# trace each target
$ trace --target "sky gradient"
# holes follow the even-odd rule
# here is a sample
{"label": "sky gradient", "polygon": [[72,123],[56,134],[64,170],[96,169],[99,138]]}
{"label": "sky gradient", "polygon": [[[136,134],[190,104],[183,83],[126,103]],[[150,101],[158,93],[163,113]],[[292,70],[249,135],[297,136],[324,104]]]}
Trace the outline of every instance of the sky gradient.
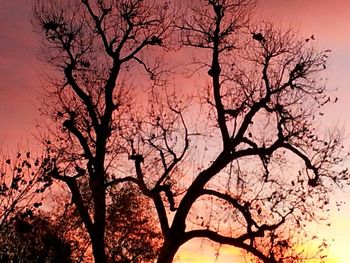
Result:
{"label": "sky gradient", "polygon": [[30,7],[27,1],[23,0],[21,1],[1,1],[0,6],[0,97],[1,101],[0,106],[0,123],[2,128],[0,132],[0,145],[11,150],[19,143],[26,144],[33,126],[37,113],[35,103],[39,90],[39,76],[37,55],[38,49],[38,40],[33,32],[30,20]]}
{"label": "sky gradient", "polygon": [[[25,0],[14,0],[10,1],[0,1],[0,140],[0,144],[5,152],[14,150],[18,143],[26,145],[28,140],[32,141],[31,136],[38,113],[35,105],[40,91],[40,69],[41,65],[37,58],[39,41],[30,24],[30,9],[29,2]],[[333,90],[339,99],[337,104],[328,106],[326,111],[325,126],[330,126],[336,124],[344,128],[346,136],[346,147],[350,149],[350,124],[349,120],[350,82],[350,2],[345,0],[258,0],[258,14],[278,22],[298,28],[302,37],[315,35],[317,48],[332,50],[329,66],[325,74],[329,88]],[[341,212],[334,211],[331,218],[332,228],[319,230],[318,226],[312,226],[330,239],[335,239],[330,249],[330,262],[346,263],[350,261],[350,256],[348,252],[348,248],[350,233],[350,205],[345,205]],[[214,253],[208,246],[197,240],[191,243],[181,250],[180,262],[213,262],[215,258]],[[222,249],[222,255],[217,262],[233,262],[236,252]],[[337,200],[347,200],[350,204],[350,195],[348,191],[336,194]],[[204,255],[197,255],[196,251],[200,253]],[[206,257],[207,261],[202,258]]]}

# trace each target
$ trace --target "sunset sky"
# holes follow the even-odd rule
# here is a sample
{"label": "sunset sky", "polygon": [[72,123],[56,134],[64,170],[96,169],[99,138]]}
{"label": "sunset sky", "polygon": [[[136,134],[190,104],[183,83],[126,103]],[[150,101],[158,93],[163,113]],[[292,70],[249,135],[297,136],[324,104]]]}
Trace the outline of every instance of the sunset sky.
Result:
{"label": "sunset sky", "polygon": [[[34,32],[30,23],[30,10],[29,1],[23,0],[14,0],[8,1],[2,0],[0,4],[0,138],[0,145],[3,151],[13,151],[19,143],[26,146],[28,141],[33,142],[31,136],[38,113],[35,105],[40,91],[40,69],[43,65],[37,60],[38,46],[38,39]],[[350,150],[350,103],[350,2],[346,0],[259,0],[257,10],[260,15],[281,23],[286,26],[290,25],[299,29],[301,37],[316,36],[315,46],[321,49],[331,49],[332,53],[328,68],[325,74],[329,89],[335,90],[335,94],[339,99],[338,103],[327,107],[324,126],[331,126],[336,124],[344,128],[347,137],[345,144]],[[332,227],[328,228],[316,226],[310,228],[319,233],[330,240],[335,239],[331,244],[328,262],[346,263],[350,262],[349,246],[350,242],[350,188],[345,192],[337,193],[335,199],[349,202],[338,212],[334,209],[331,216]],[[208,243],[197,240],[186,245],[179,253],[179,262],[215,262],[215,252]],[[217,262],[241,262],[240,257],[235,250],[224,247]]]}

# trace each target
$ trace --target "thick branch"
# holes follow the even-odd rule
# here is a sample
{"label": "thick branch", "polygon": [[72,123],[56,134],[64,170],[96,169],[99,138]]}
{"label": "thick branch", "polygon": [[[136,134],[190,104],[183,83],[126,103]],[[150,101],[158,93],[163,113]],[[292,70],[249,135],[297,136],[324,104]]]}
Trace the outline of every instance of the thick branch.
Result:
{"label": "thick branch", "polygon": [[75,135],[75,136],[78,140],[84,151],[84,154],[91,164],[94,160],[92,153],[88,144],[87,140],[82,134],[75,126],[74,124],[74,120],[66,120],[63,124],[65,128],[67,128],[71,133]]}
{"label": "thick branch", "polygon": [[207,229],[202,229],[204,230],[193,230],[185,233],[185,242],[193,238],[207,238],[220,244],[224,244],[233,246],[239,248],[241,248],[245,250],[259,258],[265,263],[277,263],[277,261],[273,258],[265,256],[264,254],[254,247],[243,242],[244,241],[240,238],[235,238],[223,236],[219,234],[218,233]]}
{"label": "thick branch", "polygon": [[48,172],[48,175],[51,176],[56,179],[65,182],[70,189],[72,196],[72,200],[75,205],[76,205],[80,215],[89,233],[93,233],[93,224],[89,214],[88,209],[85,205],[78,186],[76,179],[71,177],[65,176],[60,175],[58,170],[55,166],[51,171]]}
{"label": "thick branch", "polygon": [[213,3],[213,7],[216,14],[216,18],[215,20],[216,26],[213,37],[213,47],[212,60],[212,64],[211,68],[208,73],[212,78],[215,104],[217,112],[218,124],[221,132],[223,143],[224,150],[228,150],[230,147],[230,138],[228,130],[226,123],[224,106],[223,106],[221,98],[221,92],[220,75],[221,71],[219,59],[220,37],[220,31],[221,21],[223,17],[223,13],[222,6],[218,4],[217,5]]}
{"label": "thick branch", "polygon": [[238,200],[234,198],[227,194],[221,193],[214,190],[207,189],[203,189],[202,192],[203,195],[210,195],[218,197],[218,198],[226,201],[232,205],[240,211],[244,217],[247,223],[247,233],[252,236],[249,238],[253,238],[252,226],[255,226],[256,228],[260,228],[254,220],[250,212],[248,204],[243,205],[239,204]]}
{"label": "thick branch", "polygon": [[233,158],[230,154],[226,152],[221,152],[216,159],[212,164],[212,165],[198,175],[188,189],[185,195],[182,199],[179,205],[173,221],[172,228],[178,231],[184,231],[186,227],[185,220],[192,206],[196,199],[200,196],[205,185],[209,180],[223,169]]}
{"label": "thick branch", "polygon": [[[283,216],[281,214],[281,220],[275,224],[269,225],[264,224],[260,226],[259,226],[253,218],[250,212],[248,202],[243,205],[239,204],[238,200],[227,194],[221,193],[214,190],[207,189],[203,189],[203,194],[215,196],[221,199],[226,201],[232,205],[240,211],[244,217],[247,223],[247,233],[242,235],[237,239],[241,240],[245,240],[249,239],[252,240],[257,237],[264,237],[265,230],[266,231],[272,231],[276,229],[282,225],[285,221],[285,219],[291,212],[292,214],[293,209]],[[252,230],[252,226],[256,227],[257,230],[255,231]]]}
{"label": "thick branch", "polygon": [[159,191],[150,191],[146,185],[144,181],[144,176],[142,171],[141,164],[143,161],[143,156],[139,155],[133,155],[129,158],[134,161],[135,165],[135,168],[137,176],[137,181],[139,186],[142,193],[149,197],[153,199],[158,215],[162,231],[162,232],[165,236],[169,231],[169,225],[167,216],[165,208],[161,197]]}
{"label": "thick branch", "polygon": [[92,122],[93,125],[96,132],[98,131],[100,125],[99,124],[97,115],[95,111],[95,108],[92,102],[90,97],[81,89],[75,80],[73,76],[73,65],[71,64],[66,67],[64,71],[68,83],[72,88],[74,91],[83,102],[85,105],[91,118]]}

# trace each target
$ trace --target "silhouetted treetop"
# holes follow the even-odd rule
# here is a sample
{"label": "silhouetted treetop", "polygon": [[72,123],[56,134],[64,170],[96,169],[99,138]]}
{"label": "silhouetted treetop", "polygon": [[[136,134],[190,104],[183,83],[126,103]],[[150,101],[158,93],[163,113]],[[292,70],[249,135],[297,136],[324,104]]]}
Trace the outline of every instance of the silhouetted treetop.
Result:
{"label": "silhouetted treetop", "polygon": [[33,0],[33,24],[42,38],[42,51],[41,56],[56,72],[49,78],[41,114],[50,118],[51,122],[47,128],[49,134],[42,139],[47,151],[47,160],[44,173],[50,178],[61,181],[67,186],[91,241],[95,262],[106,262],[106,223],[110,196],[106,193],[111,188],[128,181],[119,171],[128,169],[122,166],[121,158],[128,155],[122,135],[128,128],[129,114],[135,102],[132,84],[134,75],[147,76],[152,84],[158,81],[158,58],[144,55],[165,48],[169,29],[172,19],[168,2],[135,0],[111,1],[70,1],[66,0],[54,1]]}

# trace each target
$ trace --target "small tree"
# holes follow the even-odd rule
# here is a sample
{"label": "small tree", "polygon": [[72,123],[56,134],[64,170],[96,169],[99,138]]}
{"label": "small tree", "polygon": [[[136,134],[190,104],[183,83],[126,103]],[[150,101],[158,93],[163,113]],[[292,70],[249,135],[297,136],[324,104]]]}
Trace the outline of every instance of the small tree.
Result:
{"label": "small tree", "polygon": [[18,214],[32,214],[35,209],[41,206],[42,193],[51,185],[51,181],[41,176],[42,171],[41,168],[42,162],[37,158],[31,158],[30,152],[26,152],[24,155],[18,152],[15,158],[11,158],[4,155],[1,156],[0,165],[0,232],[6,228],[16,218]]}
{"label": "small tree", "polygon": [[162,240],[162,236],[155,219],[155,214],[149,201],[135,187],[128,185],[130,186],[125,186],[121,189],[113,189],[111,194],[111,203],[109,206],[107,216],[107,241],[108,257],[110,258],[110,262],[152,262],[157,258]]}
{"label": "small tree", "polygon": [[[125,185],[121,188],[111,189],[107,194],[107,199],[108,207],[106,217],[106,237],[105,241],[106,249],[106,255],[108,262],[150,262],[156,259],[162,239],[161,234],[155,220],[155,214],[149,201],[132,185]],[[55,216],[52,219],[60,230],[62,235],[67,242],[71,244],[73,261],[80,262],[87,262],[91,261],[91,241],[87,233],[83,229],[83,224],[76,207],[72,206],[67,199],[61,193],[60,197],[55,197],[55,199],[63,199],[59,202],[57,202],[54,210],[51,214]]]}
{"label": "small tree", "polygon": [[71,262],[71,250],[70,246],[63,237],[60,229],[53,225],[50,219],[42,215],[38,214],[19,213],[15,219],[8,225],[4,231],[0,232],[0,240],[1,244],[0,257],[1,262],[57,262]]}

